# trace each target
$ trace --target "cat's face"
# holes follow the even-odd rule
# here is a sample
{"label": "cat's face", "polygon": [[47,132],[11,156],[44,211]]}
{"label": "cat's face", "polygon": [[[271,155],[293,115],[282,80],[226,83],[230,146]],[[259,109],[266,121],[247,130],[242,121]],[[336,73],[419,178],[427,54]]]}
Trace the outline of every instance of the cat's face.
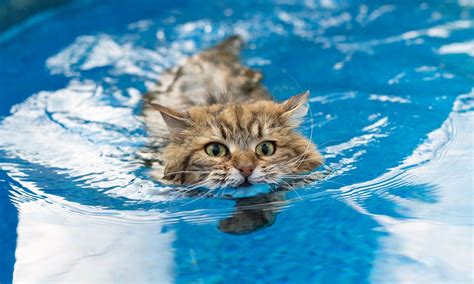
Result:
{"label": "cat's face", "polygon": [[296,175],[312,171],[324,161],[313,143],[299,134],[295,130],[308,111],[306,105],[308,94],[303,94],[294,97],[280,104],[268,101],[259,101],[252,103],[233,105],[214,105],[206,107],[194,107],[183,113],[158,105],[152,105],[160,111],[170,131],[170,143],[165,150],[164,158],[165,166],[164,179],[176,184],[201,186],[213,189],[221,187],[241,187],[260,183],[277,184],[282,184]]}

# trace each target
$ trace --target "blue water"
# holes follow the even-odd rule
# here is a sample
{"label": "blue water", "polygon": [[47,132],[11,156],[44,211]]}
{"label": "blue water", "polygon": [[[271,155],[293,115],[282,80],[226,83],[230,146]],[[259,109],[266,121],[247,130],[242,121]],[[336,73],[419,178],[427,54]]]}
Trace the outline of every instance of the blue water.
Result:
{"label": "blue water", "polygon": [[[0,283],[18,282],[233,283],[472,283],[473,273],[474,79],[474,4],[471,0],[447,1],[237,1],[101,1],[80,1],[40,14],[0,35],[0,275]],[[137,154],[147,142],[141,115],[141,96],[165,70],[186,57],[236,32],[248,39],[242,61],[265,74],[265,83],[275,98],[281,100],[307,89],[311,90],[311,119],[301,128],[320,148],[334,174],[323,182],[289,192],[273,225],[250,234],[233,235],[220,232],[218,222],[231,215],[236,201],[219,198],[178,198],[152,181]]]}

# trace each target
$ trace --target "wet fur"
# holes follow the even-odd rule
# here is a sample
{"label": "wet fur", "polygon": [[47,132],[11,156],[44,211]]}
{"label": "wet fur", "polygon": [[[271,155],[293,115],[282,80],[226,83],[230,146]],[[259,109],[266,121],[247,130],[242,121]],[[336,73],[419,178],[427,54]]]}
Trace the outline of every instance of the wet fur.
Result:
{"label": "wet fur", "polygon": [[[307,94],[298,95],[282,103],[273,102],[262,84],[262,74],[241,65],[238,57],[242,42],[240,37],[234,36],[216,46],[191,57],[178,67],[168,71],[161,77],[156,88],[147,93],[144,111],[145,121],[155,146],[150,154],[154,177],[169,184],[200,186],[211,188],[228,187],[237,187],[243,183],[243,178],[237,169],[241,165],[252,164],[255,168],[248,180],[253,184],[261,183],[280,184],[292,177],[310,172],[323,163],[323,159],[312,142],[298,133],[297,128],[306,113]],[[230,153],[223,157],[211,157],[203,150],[209,142],[218,142],[226,145]],[[273,141],[276,145],[276,152],[271,156],[257,156],[254,149],[261,141]]]}

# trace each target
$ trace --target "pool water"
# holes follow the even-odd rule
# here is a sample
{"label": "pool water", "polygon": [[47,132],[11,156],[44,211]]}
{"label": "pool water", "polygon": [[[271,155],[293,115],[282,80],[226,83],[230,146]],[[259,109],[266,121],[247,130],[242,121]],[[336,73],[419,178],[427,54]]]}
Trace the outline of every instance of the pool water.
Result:
{"label": "pool water", "polygon": [[[0,279],[0,283],[18,282],[231,283],[472,283],[473,279],[474,146],[474,4],[471,0],[447,1],[337,1],[333,0],[221,1],[103,1],[83,0],[40,14],[0,35]],[[182,59],[237,32],[248,40],[242,61],[265,74],[265,83],[274,97],[280,101],[307,89],[311,91],[311,115],[301,130],[317,143],[333,173],[325,181],[288,192],[285,201],[280,203],[274,223],[251,233],[238,235],[223,233],[218,223],[233,214],[236,199],[177,197],[149,178],[149,170],[137,156],[147,142],[141,111],[142,95],[167,67],[172,67]]]}

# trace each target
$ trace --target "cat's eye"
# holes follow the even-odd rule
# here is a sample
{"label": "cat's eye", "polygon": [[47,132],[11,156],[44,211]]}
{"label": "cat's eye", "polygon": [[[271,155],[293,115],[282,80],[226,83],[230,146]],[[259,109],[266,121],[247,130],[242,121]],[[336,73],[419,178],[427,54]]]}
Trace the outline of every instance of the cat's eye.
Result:
{"label": "cat's eye", "polygon": [[205,151],[209,156],[216,157],[223,157],[227,152],[227,148],[223,145],[219,143],[210,143],[205,147]]}
{"label": "cat's eye", "polygon": [[257,145],[256,149],[255,151],[257,155],[262,156],[270,156],[274,154],[276,148],[274,142],[269,141],[265,141]]}

